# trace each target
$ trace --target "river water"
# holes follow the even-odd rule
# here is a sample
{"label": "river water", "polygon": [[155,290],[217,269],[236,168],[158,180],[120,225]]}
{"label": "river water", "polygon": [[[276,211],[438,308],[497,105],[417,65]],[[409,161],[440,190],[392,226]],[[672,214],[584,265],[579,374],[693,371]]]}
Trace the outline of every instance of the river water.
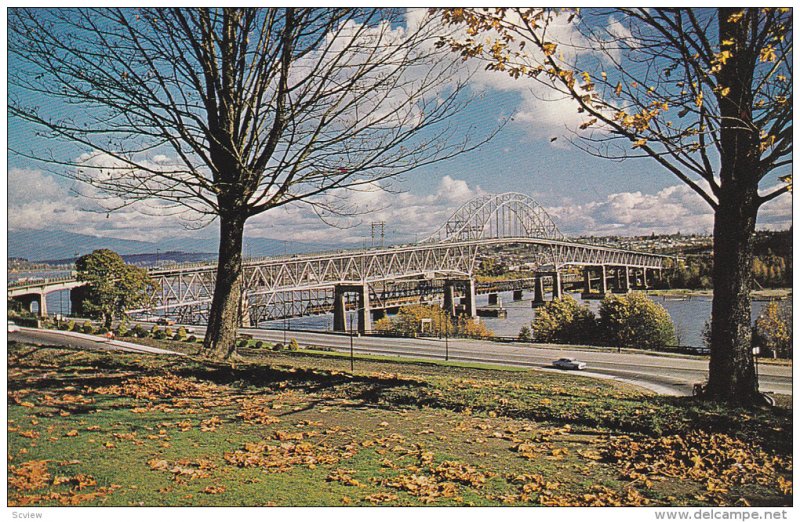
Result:
{"label": "river water", "polygon": [[[702,331],[705,323],[711,317],[711,296],[692,296],[683,301],[659,296],[649,296],[652,300],[666,309],[673,320],[681,346],[703,347]],[[503,307],[507,310],[507,317],[503,319],[487,317],[479,318],[496,336],[507,337],[516,337],[523,326],[530,325],[535,316],[535,309],[531,307],[533,292],[524,292],[522,301],[512,301],[512,292],[501,292],[499,296]],[[332,330],[333,314],[318,315],[314,316],[266,322],[259,326],[274,329],[283,329],[285,324],[289,329]],[[753,300],[751,307],[751,317],[754,322],[768,302]],[[583,301],[577,293],[571,295],[578,301],[582,303],[586,302],[596,314],[600,304],[600,300]],[[477,300],[477,307],[484,307],[488,305],[488,295],[478,295]],[[348,326],[350,322],[349,316],[354,313],[348,313]]]}
{"label": "river water", "polygon": [[[711,316],[711,297],[693,295],[684,300],[659,296],[649,296],[652,300],[666,309],[674,322],[680,345],[699,347],[703,346],[702,331],[705,323]],[[499,337],[516,337],[523,325],[529,326],[535,315],[535,309],[531,308],[532,292],[524,292],[522,301],[512,301],[512,292],[503,292],[499,294],[502,306],[509,312],[504,319],[484,317],[480,319]],[[283,329],[285,324],[289,329],[332,330],[333,314],[324,315],[295,318],[286,321],[280,320],[261,323],[261,327],[276,329]],[[47,297],[47,307],[50,314],[60,313],[66,315],[70,313],[69,291],[51,293]],[[69,271],[56,271],[48,272],[37,271],[8,273],[10,282],[24,277],[37,278],[55,278],[69,275]],[[768,302],[752,300],[751,317],[754,322]],[[484,307],[488,305],[488,295],[478,295],[477,300],[477,307]],[[596,313],[599,306],[600,300],[588,300],[589,307]],[[573,297],[580,302],[584,302],[578,293],[573,293]]]}

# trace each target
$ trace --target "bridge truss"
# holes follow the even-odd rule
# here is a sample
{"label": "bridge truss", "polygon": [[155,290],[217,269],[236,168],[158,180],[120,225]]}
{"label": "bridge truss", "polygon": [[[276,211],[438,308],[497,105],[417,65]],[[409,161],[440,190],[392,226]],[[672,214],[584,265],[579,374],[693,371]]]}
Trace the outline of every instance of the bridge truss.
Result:
{"label": "bridge truss", "polygon": [[[433,282],[448,279],[470,279],[475,272],[481,250],[494,246],[513,244],[524,245],[526,257],[537,267],[550,272],[570,266],[620,266],[655,269],[662,269],[664,256],[567,241],[544,209],[528,196],[516,193],[482,196],[461,206],[441,228],[420,243],[386,248],[250,260],[244,263],[244,300],[242,305],[252,324],[273,319],[331,312],[334,299],[334,288],[338,285],[367,285],[371,302],[380,307],[403,300],[387,291],[387,285],[400,285],[409,280]],[[151,272],[157,283],[151,307],[131,312],[160,311],[187,322],[205,321],[215,285],[216,265],[185,265]]]}
{"label": "bridge truss", "polygon": [[[593,266],[661,269],[666,256],[567,241],[544,209],[529,196],[516,193],[481,196],[463,205],[432,235],[419,243],[386,248],[247,260],[244,265],[242,307],[251,324],[273,319],[329,312],[334,305],[336,286],[365,288],[375,306],[384,308],[408,301],[425,293],[436,294],[443,281],[473,279],[481,251],[493,247],[512,244],[523,245],[526,259],[539,271],[551,274],[570,266]],[[205,322],[215,286],[216,264],[194,264],[150,271],[156,283],[150,307],[128,311],[134,314],[158,313],[172,316],[185,323]],[[73,279],[48,285],[39,283],[9,288],[9,298],[23,299],[35,294],[41,302],[46,292],[60,290],[65,285],[81,285]],[[355,300],[351,295],[349,305],[354,306]]]}

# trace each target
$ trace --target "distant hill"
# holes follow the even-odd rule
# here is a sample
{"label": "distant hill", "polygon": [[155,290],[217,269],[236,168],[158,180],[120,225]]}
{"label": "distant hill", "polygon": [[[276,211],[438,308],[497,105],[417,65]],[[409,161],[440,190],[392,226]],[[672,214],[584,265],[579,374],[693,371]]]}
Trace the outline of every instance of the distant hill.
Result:
{"label": "distant hill", "polygon": [[[109,237],[101,237],[62,231],[21,230],[8,232],[7,244],[8,248],[7,257],[21,258],[33,262],[47,261],[51,264],[71,263],[77,255],[83,255],[101,248],[107,248],[115,251],[132,263],[151,264],[158,258],[159,261],[191,262],[215,259],[218,246],[218,238],[204,238],[180,237],[154,242],[131,240]],[[305,243],[266,238],[251,238],[245,237],[243,251],[246,256],[270,256],[331,250],[346,248],[339,245],[315,243]]]}

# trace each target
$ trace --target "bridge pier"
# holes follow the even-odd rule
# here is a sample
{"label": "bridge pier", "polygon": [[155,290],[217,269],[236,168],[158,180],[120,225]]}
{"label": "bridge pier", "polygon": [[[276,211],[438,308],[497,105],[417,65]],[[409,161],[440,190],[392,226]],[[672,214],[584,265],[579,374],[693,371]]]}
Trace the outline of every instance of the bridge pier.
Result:
{"label": "bridge pier", "polygon": [[346,302],[345,297],[347,293],[356,293],[358,297],[357,320],[357,330],[359,334],[364,334],[372,330],[372,317],[370,309],[369,292],[369,286],[366,284],[343,284],[334,286],[334,311],[333,330],[339,332],[347,332],[346,317]]}
{"label": "bridge pier", "polygon": [[532,302],[532,307],[542,306],[545,304],[544,295],[544,288],[543,275],[538,274],[535,275],[534,292],[534,298]]}
{"label": "bridge pier", "polygon": [[455,292],[456,286],[460,287],[464,290],[464,295],[461,299],[464,310],[464,314],[472,318],[477,317],[477,310],[475,300],[475,284],[474,279],[451,279],[445,280],[444,289],[444,300],[443,307],[447,314],[452,317],[456,317],[455,296]]}
{"label": "bridge pier", "polygon": [[630,286],[629,271],[627,266],[620,266],[614,268],[614,281],[613,292],[618,293],[628,293]]}
{"label": "bridge pier", "polygon": [[521,301],[523,298],[523,290],[515,290],[513,291],[512,300],[515,301]]}
{"label": "bridge pier", "polygon": [[240,303],[240,315],[241,313],[240,327],[244,328],[248,328],[252,327],[249,307],[249,299],[247,291],[243,290],[241,294]]}
{"label": "bridge pier", "polygon": [[496,293],[492,293],[488,294],[488,305],[493,306],[499,305],[498,304],[498,294]]}
{"label": "bridge pier", "polygon": [[34,312],[33,307],[33,303],[37,303],[38,307],[38,311],[37,313],[39,317],[47,317],[46,296],[44,293],[31,293],[12,298],[16,301],[20,302],[26,310],[32,313]]}

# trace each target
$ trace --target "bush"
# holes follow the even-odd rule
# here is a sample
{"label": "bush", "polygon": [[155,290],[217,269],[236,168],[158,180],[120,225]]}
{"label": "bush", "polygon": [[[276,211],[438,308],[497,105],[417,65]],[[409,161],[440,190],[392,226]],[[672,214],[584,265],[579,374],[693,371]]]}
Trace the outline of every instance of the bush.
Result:
{"label": "bush", "polygon": [[167,337],[166,332],[162,330],[156,330],[154,334],[154,338],[158,340],[165,340]]}
{"label": "bush", "polygon": [[634,292],[623,296],[607,295],[600,304],[599,315],[599,323],[604,342],[613,346],[631,346],[645,349],[658,350],[670,345],[674,345],[676,341],[674,324],[665,308],[649,299],[646,295],[640,292]]}
{"label": "bush", "polygon": [[64,322],[63,322],[58,325],[58,329],[64,331],[69,329],[69,324]]}
{"label": "bush", "polygon": [[74,320],[70,320],[67,324],[67,331],[75,331],[76,327],[76,323]]}
{"label": "bush", "polygon": [[187,337],[187,332],[185,327],[181,326],[180,326],[177,331],[176,336],[178,339],[176,340],[182,340]]}
{"label": "bush", "polygon": [[129,331],[127,323],[123,321],[119,323],[117,330],[116,335],[120,337],[124,337],[128,335]]}
{"label": "bush", "polygon": [[532,324],[532,338],[539,342],[557,342],[587,344],[596,343],[596,336],[597,325],[596,318],[587,305],[581,305],[572,297],[567,294],[562,297],[551,301],[536,311],[536,316]]}
{"label": "bush", "polygon": [[300,349],[300,347],[296,339],[291,337],[287,348],[291,351],[296,351]]}
{"label": "bush", "polygon": [[171,328],[169,327],[168,327],[164,329],[164,333],[166,337],[171,338],[174,334]]}
{"label": "bush", "polygon": [[494,335],[493,331],[487,328],[485,324],[479,320],[465,317],[459,319],[457,330],[457,333],[462,336],[472,338],[479,338],[484,339],[493,337]]}
{"label": "bush", "polygon": [[281,343],[277,343],[273,345],[272,344],[271,350],[274,351],[280,351],[284,349],[284,345]]}
{"label": "bush", "polygon": [[133,329],[132,332],[135,337],[140,338],[146,338],[148,335],[148,331],[142,326],[137,324]]}
{"label": "bush", "polygon": [[94,332],[94,328],[91,322],[89,321],[85,321],[82,326],[82,329],[83,333],[89,334],[93,334]]}
{"label": "bush", "polygon": [[264,345],[263,341],[260,341],[260,340],[255,343],[255,348],[257,349],[261,349],[265,346]]}
{"label": "bush", "polygon": [[193,343],[197,342],[197,337],[194,335],[189,335],[186,339],[187,342]]}
{"label": "bush", "polygon": [[758,346],[763,350],[763,355],[770,355],[783,358],[793,358],[792,346],[793,334],[791,306],[785,303],[779,303],[774,301],[767,304],[755,322],[753,345]]}
{"label": "bush", "polygon": [[108,333],[110,331],[105,327],[100,327],[98,331],[96,332],[100,335],[104,335]]}
{"label": "bush", "polygon": [[248,346],[249,342],[249,341],[245,339],[241,339],[237,342],[237,346],[241,348],[244,348]]}
{"label": "bush", "polygon": [[522,326],[522,327],[519,332],[518,336],[518,340],[524,342],[526,342],[531,341],[532,337],[531,331],[529,327],[527,326]]}

